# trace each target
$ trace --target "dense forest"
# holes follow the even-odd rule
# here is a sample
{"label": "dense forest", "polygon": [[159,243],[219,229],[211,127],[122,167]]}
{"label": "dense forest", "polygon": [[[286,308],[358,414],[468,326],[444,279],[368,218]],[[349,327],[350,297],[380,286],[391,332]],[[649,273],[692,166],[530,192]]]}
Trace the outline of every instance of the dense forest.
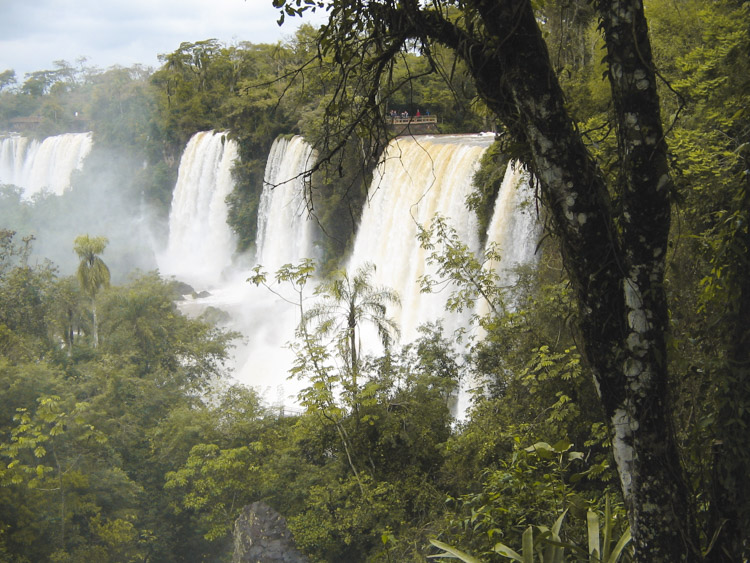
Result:
{"label": "dense forest", "polygon": [[[0,129],[11,130],[15,119],[36,116],[35,137],[91,129],[95,140],[90,162],[64,196],[41,195],[28,202],[15,185],[0,188],[0,561],[231,561],[233,525],[243,506],[262,500],[285,517],[298,548],[312,561],[426,561],[429,556],[480,561],[601,561],[743,561],[750,555],[750,455],[744,441],[750,421],[750,247],[748,185],[750,3],[740,0],[646,0],[643,21],[636,2],[589,2],[585,0],[424,2],[279,1],[286,18],[330,3],[332,23],[320,30],[304,26],[286,43],[224,45],[212,39],[181,45],[156,68],[95,69],[63,62],[20,78],[11,70],[0,73]],[[296,357],[290,374],[307,383],[299,398],[304,412],[284,415],[264,404],[253,390],[234,384],[224,364],[239,335],[216,328],[210,316],[189,319],[178,311],[179,284],[156,273],[138,248],[109,243],[97,231],[108,216],[90,203],[104,199],[127,212],[147,207],[155,225],[165,224],[181,152],[195,131],[224,130],[241,147],[228,219],[239,239],[237,253],[252,252],[266,156],[278,135],[302,134],[320,154],[310,184],[309,205],[326,236],[322,263],[289,265],[275,273],[256,270],[250,282],[282,288],[300,300],[316,292],[319,305],[302,310],[298,331],[288,337]],[[374,162],[389,139],[388,111],[421,108],[439,116],[441,133],[495,131],[498,139],[485,155],[468,204],[485,226],[508,160],[519,159],[537,178],[539,217],[547,226],[536,267],[521,269],[512,288],[483,265],[498,256],[473,256],[446,223],[438,220],[419,235],[442,279],[424,281],[450,290],[449,307],[459,310],[486,300],[486,314],[473,318],[484,338],[448,333],[439,323],[423,326],[417,341],[399,344],[383,307],[399,297],[370,283],[370,271],[340,272],[359,220]],[[60,238],[70,264],[39,260],[30,226],[76,212],[78,232]],[[464,421],[451,415],[452,396],[467,377],[483,383]],[[355,337],[367,324],[378,328],[386,346],[381,356],[358,355]],[[567,167],[588,180],[589,191],[555,192],[556,172]],[[537,116],[551,126],[569,118],[556,155]],[[637,63],[623,63],[632,35]]]}

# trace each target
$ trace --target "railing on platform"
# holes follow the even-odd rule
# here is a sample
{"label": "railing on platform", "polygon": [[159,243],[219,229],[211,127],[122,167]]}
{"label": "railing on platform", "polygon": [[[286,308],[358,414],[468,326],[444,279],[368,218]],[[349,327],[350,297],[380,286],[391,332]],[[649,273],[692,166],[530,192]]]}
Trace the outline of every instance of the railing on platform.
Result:
{"label": "railing on platform", "polygon": [[437,116],[427,115],[421,116],[415,116],[401,117],[403,116],[390,117],[390,123],[394,125],[402,125],[421,123],[437,123],[438,121]]}

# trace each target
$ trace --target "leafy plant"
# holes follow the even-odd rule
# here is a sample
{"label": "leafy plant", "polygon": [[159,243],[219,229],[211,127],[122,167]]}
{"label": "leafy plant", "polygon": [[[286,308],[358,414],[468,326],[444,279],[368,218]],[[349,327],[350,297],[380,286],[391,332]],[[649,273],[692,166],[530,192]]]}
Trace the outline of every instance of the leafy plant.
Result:
{"label": "leafy plant", "polygon": [[[557,519],[551,528],[544,526],[536,526],[539,533],[535,538],[534,526],[530,525],[524,530],[521,539],[522,548],[520,553],[501,542],[495,544],[493,551],[503,557],[521,563],[561,563],[565,560],[565,550],[569,549],[575,561],[587,561],[591,563],[615,563],[628,555],[625,549],[631,540],[630,527],[626,528],[615,543],[613,536],[615,521],[611,510],[609,498],[607,496],[603,523],[596,511],[588,510],[586,520],[586,529],[588,542],[587,549],[561,539],[562,524],[568,511],[564,511]],[[478,563],[482,560],[438,540],[429,540],[432,545],[444,551],[428,557],[433,558],[459,559],[467,563]]]}

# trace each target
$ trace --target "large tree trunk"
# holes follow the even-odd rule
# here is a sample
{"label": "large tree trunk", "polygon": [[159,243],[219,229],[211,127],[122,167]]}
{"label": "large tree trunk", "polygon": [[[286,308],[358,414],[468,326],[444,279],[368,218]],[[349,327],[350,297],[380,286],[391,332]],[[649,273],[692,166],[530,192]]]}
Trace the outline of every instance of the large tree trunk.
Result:
{"label": "large tree trunk", "polygon": [[[663,283],[670,222],[670,177],[647,25],[641,0],[600,0],[597,5],[606,41],[608,66],[617,126],[623,205],[620,224],[623,244],[622,264],[626,317],[623,324],[624,362],[618,378],[625,383],[625,393],[619,397],[613,421],[615,454],[619,454],[618,467],[625,468],[627,458],[632,455],[634,467],[640,466],[632,477],[633,500],[629,507],[636,549],[674,562],[682,549],[685,558],[700,560],[700,551],[691,512],[687,489],[674,440],[669,407],[666,337],[668,329],[668,311]],[[671,531],[675,548],[662,543],[668,539],[652,537],[657,529]],[[627,491],[626,474],[622,470],[623,489]],[[617,419],[630,426],[619,427]]]}
{"label": "large tree trunk", "polygon": [[668,167],[645,20],[639,0],[600,2],[598,8],[604,24],[619,140],[623,210],[619,222],[612,215],[608,188],[566,109],[563,97],[529,1],[525,0],[475,0],[474,4],[489,35],[480,42],[462,35],[433,15],[425,14],[424,29],[435,30],[435,38],[458,50],[475,76],[480,93],[516,139],[528,147],[527,163],[535,174],[561,244],[565,264],[576,290],[584,355],[592,369],[609,424],[616,463],[628,509],[637,561],[672,562],[700,559],[697,536],[673,432],[667,401],[666,333],[668,320],[663,280],[670,215]]}

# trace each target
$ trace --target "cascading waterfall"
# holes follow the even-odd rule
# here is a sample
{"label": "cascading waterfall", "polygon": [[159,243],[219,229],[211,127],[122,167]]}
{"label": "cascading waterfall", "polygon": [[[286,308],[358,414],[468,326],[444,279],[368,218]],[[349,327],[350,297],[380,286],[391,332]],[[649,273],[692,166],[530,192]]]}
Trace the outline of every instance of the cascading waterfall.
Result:
{"label": "cascading waterfall", "polygon": [[[180,305],[186,313],[199,314],[211,306],[230,313],[226,328],[240,332],[244,340],[237,342],[233,354],[234,377],[240,382],[253,386],[269,404],[289,407],[301,386],[286,380],[293,358],[284,345],[294,334],[297,311],[262,288],[246,283],[247,272],[232,271],[232,255],[235,245],[227,224],[226,196],[233,188],[230,172],[232,163],[237,157],[237,145],[220,133],[208,132],[196,133],[189,142],[182,156],[170,214],[170,231],[167,251],[160,261],[161,271],[210,290],[208,295],[199,299],[188,299]],[[283,264],[313,256],[314,223],[307,218],[305,211],[303,173],[311,166],[314,155],[310,146],[299,137],[276,139],[270,152],[259,209],[258,234],[256,241],[257,261],[270,273]]]}
{"label": "cascading waterfall", "polygon": [[28,199],[38,193],[46,191],[55,195],[60,195],[70,187],[72,174],[75,170],[81,170],[85,159],[93,147],[92,134],[88,133],[71,133],[48,137],[40,141],[17,135],[11,135],[0,140],[0,184],[12,184],[21,188],[24,198]]}
{"label": "cascading waterfall", "polygon": [[[264,185],[259,204],[255,262],[272,275],[283,264],[294,264],[305,258],[315,258],[314,242],[316,234],[315,223],[308,217],[305,199],[305,174],[312,166],[316,157],[311,146],[299,136],[290,138],[279,137],[275,140],[270,151],[264,175]],[[266,401],[278,407],[288,409],[297,405],[296,396],[306,384],[297,380],[288,380],[288,371],[294,360],[293,353],[284,346],[293,337],[298,321],[298,311],[287,302],[271,294],[264,287],[256,287],[244,281],[247,276],[242,276],[240,284],[226,293],[224,299],[233,299],[236,304],[233,328],[242,332],[247,344],[237,349],[235,360],[237,379],[254,387]]]}
{"label": "cascading waterfall", "polygon": [[[485,267],[494,269],[498,275],[500,285],[511,290],[518,280],[516,267],[536,263],[536,247],[541,235],[541,224],[538,220],[530,180],[530,175],[519,163],[512,161],[508,165],[496,200],[492,217],[487,232],[485,251],[493,244],[500,257],[499,263],[493,262],[485,263]],[[457,397],[456,413],[460,416],[468,410],[473,389],[480,383],[475,381],[464,381]],[[508,310],[514,310],[514,294],[510,291],[505,293],[503,306]],[[481,316],[489,312],[489,306],[485,301],[478,301],[475,313]],[[473,334],[481,339],[485,333],[478,326]]]}
{"label": "cascading waterfall", "polygon": [[[187,311],[195,305],[197,311],[213,306],[230,312],[232,319],[226,328],[242,332],[245,340],[235,349],[234,372],[236,380],[256,388],[267,403],[282,407],[295,407],[294,396],[306,383],[287,379],[293,357],[283,345],[292,338],[297,321],[297,310],[263,289],[246,282],[247,271],[233,278],[222,276],[230,265],[234,244],[227,232],[224,199],[231,188],[229,169],[236,156],[236,146],[219,133],[196,133],[184,151],[170,217],[170,240],[167,255],[176,261],[171,270],[160,264],[161,269],[194,283],[197,278],[210,287],[210,296],[182,305]],[[392,311],[402,329],[402,344],[415,339],[419,325],[445,316],[445,294],[421,294],[417,279],[426,273],[426,254],[417,241],[418,225],[428,225],[436,214],[443,215],[473,252],[481,252],[475,215],[464,206],[480,158],[494,138],[488,135],[457,135],[449,136],[401,138],[392,141],[375,173],[347,269],[351,273],[366,261],[376,264],[375,283],[397,289],[402,299],[402,308]],[[304,196],[304,173],[312,166],[315,156],[310,146],[299,137],[276,140],[269,154],[259,212],[256,262],[271,273],[280,265],[314,257],[315,223],[307,218]],[[518,167],[509,167],[499,195],[487,239],[498,243],[502,254],[501,275],[514,264],[532,261],[538,233],[533,211],[522,203],[529,196],[528,178]],[[467,319],[450,317],[444,324],[447,334]],[[459,397],[459,414],[466,408]]]}
{"label": "cascading waterfall", "polygon": [[535,260],[536,246],[541,235],[541,225],[537,218],[533,192],[530,183],[530,174],[518,163],[513,161],[508,164],[502,184],[496,200],[493,215],[487,233],[487,245],[494,243],[501,257],[499,264],[492,264],[500,276],[500,283],[505,287],[512,287],[517,279],[514,269],[520,265],[533,264]]}
{"label": "cascading waterfall", "polygon": [[223,273],[231,266],[235,244],[234,237],[227,223],[227,207],[225,199],[234,187],[230,169],[238,156],[238,148],[235,142],[227,138],[225,132],[206,131],[197,133],[190,139],[181,158],[176,185],[173,194],[169,223],[169,238],[166,252],[159,257],[159,267],[163,273],[203,287],[212,287],[220,282]]}
{"label": "cascading waterfall", "polygon": [[266,271],[273,272],[281,266],[288,263],[296,263],[305,258],[314,258],[315,223],[308,216],[305,195],[306,172],[314,165],[315,156],[312,148],[300,135],[289,139],[280,136],[273,143],[265,170],[263,191],[260,199],[258,215],[258,228],[256,242],[257,255],[256,262],[262,265]]}
{"label": "cascading waterfall", "polygon": [[[418,225],[428,226],[436,214],[444,216],[472,251],[477,253],[480,249],[475,215],[466,208],[465,201],[471,189],[473,175],[482,155],[493,141],[493,135],[457,135],[453,136],[400,138],[392,140],[374,174],[368,201],[364,210],[348,268],[351,273],[364,262],[372,262],[376,265],[375,282],[396,290],[401,298],[401,309],[390,311],[401,327],[403,342],[409,342],[417,336],[417,329],[420,325],[445,316],[445,294],[422,294],[416,280],[429,272],[426,267],[427,251],[421,248],[417,239]],[[461,319],[446,319],[446,330],[452,330]]]}

